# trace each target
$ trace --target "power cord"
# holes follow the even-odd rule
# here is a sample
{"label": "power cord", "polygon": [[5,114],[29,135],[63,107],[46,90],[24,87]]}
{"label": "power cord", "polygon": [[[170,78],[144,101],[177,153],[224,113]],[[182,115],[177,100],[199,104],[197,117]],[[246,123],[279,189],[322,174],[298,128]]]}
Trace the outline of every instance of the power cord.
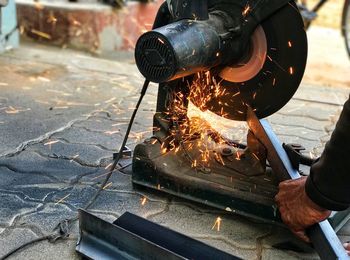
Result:
{"label": "power cord", "polygon": [[[145,80],[137,103],[134,109],[127,128],[122,144],[116,157],[104,181],[100,187],[87,203],[84,208],[86,210],[90,208],[96,200],[107,183],[111,177],[115,169],[123,155],[123,151],[128,139],[132,126],[138,110],[147,91],[150,82],[149,80]],[[79,218],[76,215],[76,217],[69,219],[64,220],[58,223],[58,225],[53,229],[52,234],[43,236],[30,241],[12,250],[5,255],[0,258],[0,260],[4,260],[12,255],[28,246],[36,243],[42,241],[47,240],[52,243],[56,242],[58,240],[63,239],[69,237],[71,224]]]}
{"label": "power cord", "polygon": [[122,158],[124,148],[126,144],[135,118],[140,105],[147,90],[148,86],[150,82],[149,80],[145,80],[140,95],[140,97],[133,111],[133,113],[130,119],[122,144],[110,170],[103,183],[100,187],[99,189],[90,200],[84,208],[85,209],[87,210],[95,201],[109,180],[120,159]]}

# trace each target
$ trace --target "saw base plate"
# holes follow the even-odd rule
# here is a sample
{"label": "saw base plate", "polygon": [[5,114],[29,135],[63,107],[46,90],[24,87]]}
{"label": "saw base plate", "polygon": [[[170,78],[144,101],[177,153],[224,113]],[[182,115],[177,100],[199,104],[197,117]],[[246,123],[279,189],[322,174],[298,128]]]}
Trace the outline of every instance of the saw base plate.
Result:
{"label": "saw base plate", "polygon": [[[247,146],[240,147],[230,144],[224,144],[216,145],[208,142],[204,144],[202,140],[208,140],[208,138],[195,139],[186,142],[178,149],[165,151],[158,139],[164,131],[158,131],[157,136],[146,140],[142,143],[137,145],[134,151],[131,174],[133,184],[153,189],[223,210],[266,222],[282,224],[274,199],[278,189],[279,180],[270,167],[266,167],[266,153],[252,133],[248,131],[247,140]],[[339,230],[350,218],[350,210],[339,212],[333,212],[329,220],[335,231]],[[201,151],[208,149],[208,155],[204,163],[194,163],[196,158],[201,158]],[[216,142],[209,137],[210,142]],[[197,136],[194,131],[193,136]]]}
{"label": "saw base plate", "polygon": [[[210,173],[204,173],[192,168],[183,154],[171,152],[162,155],[160,144],[152,144],[146,141],[135,148],[133,159],[132,180],[133,184],[144,186],[207,205],[223,210],[265,221],[274,222],[281,222],[274,203],[273,198],[277,191],[276,186],[272,184],[272,178],[268,170],[266,173],[256,176],[243,176],[239,173],[232,170],[229,171],[223,167],[218,167]],[[244,167],[252,169],[248,162],[240,161],[240,167]]]}

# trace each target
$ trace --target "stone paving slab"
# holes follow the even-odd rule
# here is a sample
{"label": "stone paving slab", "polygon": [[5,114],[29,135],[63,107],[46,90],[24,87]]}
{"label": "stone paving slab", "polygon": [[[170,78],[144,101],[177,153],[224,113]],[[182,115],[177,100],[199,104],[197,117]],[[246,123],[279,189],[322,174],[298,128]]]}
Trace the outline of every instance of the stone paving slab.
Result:
{"label": "stone paving slab", "polygon": [[34,202],[26,201],[23,195],[18,192],[10,192],[6,193],[2,190],[0,194],[1,204],[1,210],[2,214],[0,218],[0,224],[3,226],[10,226],[15,222],[17,217],[21,215],[27,214],[31,212],[33,212],[40,208],[42,204],[38,202]]}
{"label": "stone paving slab", "polygon": [[[0,142],[4,145],[0,146],[0,155],[5,155],[23,148],[28,143],[39,142],[51,135],[52,131],[59,132],[69,127],[74,123],[86,118],[93,112],[102,110],[117,98],[122,98],[137,93],[135,78],[140,78],[140,76],[131,77],[127,84],[117,79],[125,76],[128,69],[138,75],[133,66],[109,61],[110,70],[103,71],[87,69],[85,63],[93,64],[96,60],[70,53],[66,55],[57,56],[56,51],[38,53],[34,51],[35,55],[32,56],[32,52],[19,49],[18,55],[11,59],[11,53],[1,59],[1,66],[7,71],[1,76],[0,115],[0,131],[4,134],[0,135]],[[16,90],[16,99],[12,96]],[[41,62],[34,61],[41,58]],[[16,129],[15,133],[12,129]]]}
{"label": "stone paving slab", "polygon": [[[117,190],[122,190],[126,192],[131,192],[133,191],[133,187],[131,181],[131,176],[118,171],[119,172],[117,172],[111,176],[110,180],[113,184],[113,188]],[[87,175],[88,176],[84,176],[78,181],[83,185],[91,185],[89,186],[97,185],[101,185],[104,180],[105,177],[108,172],[108,169],[102,168],[101,170],[93,174]]]}
{"label": "stone paving slab", "polygon": [[[112,158],[112,154],[119,146],[143,81],[135,66],[127,62],[114,62],[86,56],[69,51],[45,48],[24,47],[0,58],[0,64],[8,72],[0,80],[0,130],[2,134],[0,140],[0,256],[14,247],[51,231],[60,220],[74,216],[78,208],[83,206],[102,184]],[[313,253],[299,253],[274,248],[273,244],[292,241],[298,243],[288,230],[273,225],[262,223],[145,189],[134,189],[131,183],[131,176],[117,171],[112,177],[96,202],[91,208],[91,212],[111,222],[127,210],[246,259],[313,259],[318,257]],[[340,88],[329,88],[304,84],[286,107],[268,119],[283,142],[301,142],[315,157],[322,152],[324,144],[329,138],[344,101],[347,97],[348,89]],[[77,224],[75,222],[71,239],[56,243],[40,242],[14,255],[12,259],[74,259],[78,257],[74,250],[77,234]],[[153,114],[155,109],[157,88],[153,83],[138,114],[128,143],[131,147],[151,135]],[[339,233],[344,241],[350,237],[348,224]],[[223,218],[220,231],[211,228],[218,217]],[[120,164],[127,165],[131,160],[125,160]]]}
{"label": "stone paving slab", "polygon": [[[123,132],[121,132],[120,128],[113,128],[113,123],[112,126],[109,126],[109,129],[102,132],[94,129],[81,127],[73,127],[63,132],[58,133],[51,136],[51,138],[60,140],[64,140],[68,144],[81,144],[95,146],[108,152],[115,151],[117,148],[117,144],[121,143],[123,136]],[[101,124],[101,121],[96,123]]]}
{"label": "stone paving slab", "polygon": [[[47,176],[44,176],[38,173],[29,173],[31,174],[26,173],[22,173],[15,171],[13,171],[5,167],[0,167],[1,176],[0,189],[7,189],[13,187],[17,189],[17,187],[31,187],[31,185],[35,185],[40,186],[38,185],[43,184],[44,186],[48,186],[52,183],[55,183],[55,180]],[[32,198],[43,200],[45,198],[44,197],[37,193]]]}
{"label": "stone paving slab", "polygon": [[[182,233],[187,233],[193,236],[200,236],[204,237],[219,236],[229,244],[233,244],[240,248],[247,249],[252,249],[256,248],[256,238],[268,232],[270,227],[267,225],[252,225],[251,221],[246,221],[244,218],[223,213],[216,210],[188,205],[181,203],[176,203],[174,204],[170,204],[168,210],[164,214],[152,217],[151,220]],[[213,225],[219,215],[222,220],[219,232],[216,228],[212,229]],[[184,218],[181,216],[191,216],[191,218]],[[237,225],[234,223],[240,223]]]}
{"label": "stone paving slab", "polygon": [[100,146],[94,145],[75,143],[64,142],[62,139],[52,140],[59,141],[50,147],[44,144],[38,144],[31,147],[30,149],[35,151],[44,156],[55,159],[59,158],[67,160],[70,160],[65,163],[71,163],[76,164],[76,162],[85,166],[90,166],[95,167],[100,165],[100,161],[105,158],[109,158],[113,152],[107,150]]}
{"label": "stone paving slab", "polygon": [[96,172],[98,169],[90,167],[83,167],[79,164],[74,161],[68,160],[57,160],[57,158],[53,158],[45,157],[33,151],[25,151],[14,157],[4,157],[0,158],[0,165],[8,168],[14,171],[18,172],[31,174],[32,173],[36,174],[40,174],[44,176],[48,176],[58,182],[65,182],[69,183],[74,181],[77,177],[85,175]]}
{"label": "stone paving slab", "polygon": [[[25,228],[17,228],[10,231],[5,234],[2,233],[1,236],[6,236],[6,239],[0,239],[0,255],[4,255],[6,253],[10,250],[22,245],[23,244],[32,240],[38,238],[38,235],[34,233],[31,229]],[[20,259],[17,256],[12,259]]]}
{"label": "stone paving slab", "polygon": [[38,243],[27,249],[20,252],[14,256],[9,258],[9,260],[19,259],[36,260],[44,260],[48,259],[53,260],[60,260],[64,259],[75,260],[82,259],[75,253],[76,239],[71,239],[67,240],[59,241],[57,243],[53,244],[46,241]]}
{"label": "stone paving slab", "polygon": [[[76,216],[76,212],[69,207],[62,203],[56,204],[58,203],[48,203],[38,211],[22,216],[18,220],[17,226],[36,226],[40,227],[40,233],[45,234],[52,232],[52,231],[62,219],[68,219]],[[77,231],[77,226],[76,229]]]}

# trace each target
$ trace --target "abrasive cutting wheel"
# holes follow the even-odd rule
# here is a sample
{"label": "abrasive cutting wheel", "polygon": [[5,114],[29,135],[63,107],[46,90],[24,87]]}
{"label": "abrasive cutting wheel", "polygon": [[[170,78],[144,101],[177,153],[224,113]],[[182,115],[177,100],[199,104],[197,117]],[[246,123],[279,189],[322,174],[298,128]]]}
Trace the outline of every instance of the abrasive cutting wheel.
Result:
{"label": "abrasive cutting wheel", "polygon": [[294,3],[290,3],[261,23],[254,32],[247,52],[240,61],[224,68],[216,77],[216,82],[220,82],[221,90],[225,95],[215,96],[214,90],[209,93],[212,97],[207,99],[205,106],[211,111],[221,116],[234,120],[246,120],[246,104],[249,104],[255,111],[258,117],[261,118],[271,115],[283,107],[292,97],[296,91],[302,79],[306,64],[307,54],[307,40],[302,19],[297,8]]}

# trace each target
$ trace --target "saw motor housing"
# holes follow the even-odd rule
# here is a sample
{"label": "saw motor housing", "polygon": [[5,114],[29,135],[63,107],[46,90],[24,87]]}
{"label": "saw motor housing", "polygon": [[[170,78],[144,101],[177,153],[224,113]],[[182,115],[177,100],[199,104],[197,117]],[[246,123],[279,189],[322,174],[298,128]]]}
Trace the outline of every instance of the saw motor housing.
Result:
{"label": "saw motor housing", "polygon": [[141,72],[147,79],[158,83],[171,81],[180,78],[188,76],[200,71],[205,71],[220,65],[227,64],[239,56],[235,50],[237,47],[232,45],[236,42],[230,40],[235,22],[227,12],[216,10],[208,13],[208,19],[202,20],[182,19],[153,30],[142,35],[139,39],[136,46],[135,56],[138,67]]}

